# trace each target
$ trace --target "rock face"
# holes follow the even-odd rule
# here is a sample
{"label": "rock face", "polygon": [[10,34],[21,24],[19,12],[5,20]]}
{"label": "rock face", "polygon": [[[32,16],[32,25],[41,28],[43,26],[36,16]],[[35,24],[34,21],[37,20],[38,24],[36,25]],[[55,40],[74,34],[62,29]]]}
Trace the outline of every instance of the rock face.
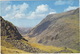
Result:
{"label": "rock face", "polygon": [[[33,53],[33,52],[35,53],[39,52],[43,52],[44,51],[37,49],[39,48],[32,47],[29,43],[28,45],[28,40],[24,39],[20,34],[16,28],[13,24],[5,20],[1,17],[0,16],[0,21],[1,35],[1,46],[7,47],[11,47],[9,45],[11,45],[16,48],[24,51]],[[11,44],[8,45],[9,42]],[[5,43],[7,43],[7,44],[6,46]],[[7,49],[6,48],[6,50],[7,50]]]}
{"label": "rock face", "polygon": [[16,28],[13,24],[7,21],[6,21],[1,17],[0,16],[1,26],[1,36],[8,36],[8,38],[17,39],[21,39],[22,37]]}
{"label": "rock face", "polygon": [[74,49],[80,50],[79,42],[80,44],[79,37],[80,37],[79,34],[79,7],[78,9],[69,11],[67,12],[56,14],[51,14],[49,15],[44,19],[35,27],[27,34],[31,37],[36,37],[38,43],[40,43],[48,45],[52,45],[62,47],[66,47]]}

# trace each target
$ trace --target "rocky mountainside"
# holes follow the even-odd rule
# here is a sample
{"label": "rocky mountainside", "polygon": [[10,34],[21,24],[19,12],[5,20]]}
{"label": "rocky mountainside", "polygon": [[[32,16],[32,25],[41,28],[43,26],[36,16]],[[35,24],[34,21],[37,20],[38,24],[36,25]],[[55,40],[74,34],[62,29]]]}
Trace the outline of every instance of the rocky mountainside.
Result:
{"label": "rocky mountainside", "polygon": [[29,37],[33,37],[31,38],[36,37],[37,40],[35,40],[39,43],[41,43],[47,45],[51,45],[59,47],[63,47],[70,48],[78,50],[80,50],[80,48],[79,43],[80,45],[79,36],[80,38],[79,33],[79,7],[78,9],[69,11],[67,12],[56,14],[51,14],[49,15],[44,19],[35,27],[28,33]]}
{"label": "rocky mountainside", "polygon": [[[45,52],[41,50],[40,50],[37,48],[31,46],[28,42],[28,40],[24,39],[21,35],[16,28],[12,23],[5,20],[0,16],[0,23],[1,27],[0,25],[1,31],[1,45],[2,49],[1,47],[1,53],[4,54],[5,54],[7,50],[11,49],[16,49],[23,50],[23,51],[32,53],[35,52],[33,53],[41,52]],[[19,53],[20,51],[19,52],[14,50],[16,53]],[[10,53],[10,51],[13,51],[11,50],[7,52]],[[7,48],[8,48],[9,49],[7,49]]]}
{"label": "rocky mountainside", "polygon": [[8,38],[16,39],[19,40],[17,39],[22,39],[22,36],[21,35],[13,24],[7,21],[6,21],[1,17],[0,16],[1,26],[1,36],[8,36]]}

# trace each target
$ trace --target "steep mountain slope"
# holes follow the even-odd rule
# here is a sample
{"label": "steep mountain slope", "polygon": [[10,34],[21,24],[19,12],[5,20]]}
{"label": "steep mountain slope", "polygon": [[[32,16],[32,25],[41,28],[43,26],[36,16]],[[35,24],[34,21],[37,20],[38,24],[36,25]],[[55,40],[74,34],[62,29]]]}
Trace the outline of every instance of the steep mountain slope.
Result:
{"label": "steep mountain slope", "polygon": [[[37,52],[44,52],[45,51],[39,50],[39,49],[31,46],[30,44],[28,44],[28,40],[24,39],[20,34],[14,25],[11,23],[5,20],[0,16],[0,24],[2,25],[0,27],[1,28],[1,49],[2,51],[1,51],[2,54],[7,54],[7,53],[11,53],[12,52],[12,53],[25,53],[25,52],[30,52],[30,53],[33,53],[34,52],[34,53],[37,53]],[[10,50],[10,49],[13,49],[13,50]],[[7,53],[6,52],[7,51]],[[22,51],[21,50],[22,50]],[[21,52],[20,51],[21,51]]]}
{"label": "steep mountain slope", "polygon": [[15,26],[11,23],[7,21],[6,21],[1,17],[0,16],[1,26],[1,36],[8,36],[8,38],[17,39],[17,40],[22,39],[22,37],[19,33]]}
{"label": "steep mountain slope", "polygon": [[36,37],[36,41],[39,43],[41,43],[47,45],[51,45],[59,47],[63,47],[70,48],[78,50],[80,50],[80,48],[79,43],[80,45],[79,36],[80,38],[79,33],[79,7],[78,9],[69,11],[67,12],[56,14],[51,14],[49,15],[44,19],[34,28],[28,33],[29,37],[33,37],[31,38]]}

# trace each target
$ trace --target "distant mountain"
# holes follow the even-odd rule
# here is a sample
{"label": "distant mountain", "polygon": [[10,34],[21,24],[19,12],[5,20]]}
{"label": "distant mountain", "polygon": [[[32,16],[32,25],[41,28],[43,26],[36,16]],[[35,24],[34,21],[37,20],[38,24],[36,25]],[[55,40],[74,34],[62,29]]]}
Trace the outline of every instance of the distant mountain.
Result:
{"label": "distant mountain", "polygon": [[[0,21],[1,35],[1,52],[2,54],[13,53],[19,53],[24,52],[22,53],[28,52],[32,53],[45,52],[37,48],[31,46],[28,42],[28,40],[24,39],[18,31],[17,29],[12,23],[5,20],[0,16]],[[12,50],[11,51],[11,49],[12,49]]]}
{"label": "distant mountain", "polygon": [[24,36],[24,34],[25,36],[27,32],[28,34],[29,30],[33,29],[32,28],[26,27],[16,27],[20,34]]}
{"label": "distant mountain", "polygon": [[44,19],[35,27],[28,33],[29,37],[33,37],[31,38],[36,37],[36,39],[37,43],[41,43],[45,45],[51,45],[59,47],[63,47],[70,48],[78,50],[80,50],[80,46],[79,43],[80,45],[79,36],[80,38],[79,33],[79,7],[78,9],[69,11],[67,12],[56,14],[51,14],[49,15]]}

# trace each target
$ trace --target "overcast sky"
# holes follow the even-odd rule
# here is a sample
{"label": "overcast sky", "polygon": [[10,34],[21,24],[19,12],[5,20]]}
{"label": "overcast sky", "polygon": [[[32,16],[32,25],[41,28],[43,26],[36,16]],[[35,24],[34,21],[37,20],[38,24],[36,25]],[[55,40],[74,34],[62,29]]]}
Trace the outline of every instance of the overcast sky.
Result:
{"label": "overcast sky", "polygon": [[78,8],[79,4],[79,0],[55,0],[51,1],[0,1],[0,13],[1,11],[0,16],[1,16],[5,19],[11,22],[16,26],[21,27],[34,27],[36,25],[49,14],[54,14],[68,11]]}

